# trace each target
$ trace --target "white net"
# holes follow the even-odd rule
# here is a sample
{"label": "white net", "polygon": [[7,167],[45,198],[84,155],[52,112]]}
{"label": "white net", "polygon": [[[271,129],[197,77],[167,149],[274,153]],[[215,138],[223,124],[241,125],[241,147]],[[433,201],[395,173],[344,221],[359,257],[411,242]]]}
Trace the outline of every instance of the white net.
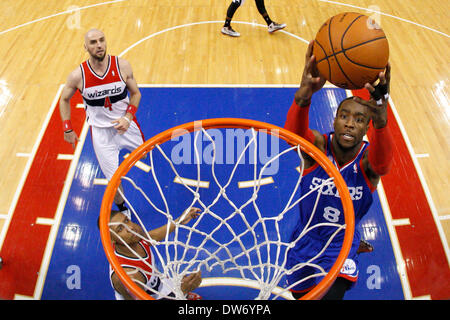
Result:
{"label": "white net", "polygon": [[[300,189],[305,161],[299,145],[292,147],[277,137],[277,133],[251,129],[241,132],[249,141],[234,149],[236,156],[232,162],[223,160],[230,152],[219,144],[218,129],[203,129],[185,135],[194,135],[192,163],[181,165],[179,159],[173,156],[174,145],[164,151],[162,145],[157,145],[148,153],[149,171],[144,178],[131,173],[121,178],[125,191],[123,196],[132,214],[132,218],[145,232],[145,236],[130,229],[128,230],[151,244],[155,258],[152,265],[137,253],[122,239],[123,244],[149,268],[131,271],[145,273],[163,285],[158,287],[141,282],[137,284],[155,298],[182,299],[187,298],[181,289],[182,278],[194,272],[202,271],[203,280],[200,288],[225,286],[253,288],[246,298],[263,299],[292,298],[288,290],[294,286],[313,277],[323,277],[328,273],[316,261],[327,248],[337,234],[345,228],[345,224],[331,223],[312,223],[323,188],[335,183],[331,177],[302,195]],[[335,231],[314,256],[293,266],[287,267],[287,252],[310,231],[321,226],[333,226]],[[293,231],[299,221],[298,204],[306,198],[315,202],[310,218],[302,227],[298,235],[293,238]],[[174,232],[167,230],[164,240],[157,241],[149,236],[148,231],[167,223],[175,224]],[[295,283],[287,283],[285,276],[306,267],[314,269],[313,273]],[[193,206],[201,210],[200,216],[185,225],[175,221],[179,216],[184,217]],[[274,152],[261,163],[261,147],[267,148],[269,136],[281,141],[276,147],[270,147]],[[236,290],[221,290],[228,292],[228,299],[236,299]],[[280,170],[280,167],[289,167],[289,170]]]}

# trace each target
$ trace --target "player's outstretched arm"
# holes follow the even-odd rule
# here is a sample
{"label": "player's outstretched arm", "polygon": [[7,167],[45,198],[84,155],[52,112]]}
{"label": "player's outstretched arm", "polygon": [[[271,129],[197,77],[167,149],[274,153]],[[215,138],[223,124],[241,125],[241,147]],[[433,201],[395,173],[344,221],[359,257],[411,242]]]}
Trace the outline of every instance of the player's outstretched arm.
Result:
{"label": "player's outstretched arm", "polygon": [[318,132],[309,128],[309,109],[311,102],[312,95],[323,87],[326,81],[323,77],[320,76],[316,65],[315,56],[312,54],[313,50],[314,41],[311,41],[308,46],[305,57],[305,64],[299,89],[295,92],[294,100],[288,112],[284,128],[297,134],[322,149],[324,142],[323,136]]}
{"label": "player's outstretched arm", "polygon": [[387,109],[389,97],[390,88],[391,68],[389,62],[384,72],[380,72],[379,77],[379,81],[378,85],[367,83],[366,82],[365,87],[371,95],[371,99],[369,101],[365,101],[355,96],[355,100],[369,107],[371,114],[370,114],[373,125],[375,129],[384,128],[387,124]]}
{"label": "player's outstretched arm", "polygon": [[296,102],[298,106],[303,107],[310,105],[312,95],[323,87],[326,81],[327,80],[320,75],[317,68],[315,57],[313,54],[314,39],[309,44],[305,56],[305,66],[303,72],[300,86],[296,93],[294,97]]}
{"label": "player's outstretched arm", "polygon": [[390,89],[391,65],[388,63],[385,71],[380,73],[379,78],[379,84],[377,85],[366,83],[365,88],[371,93],[371,99],[366,101],[358,97],[353,97],[356,101],[369,107],[371,113],[371,117],[373,128],[369,133],[370,146],[367,154],[363,161],[364,168],[373,186],[377,186],[380,176],[387,174],[389,172],[392,162],[394,142],[388,124],[387,111]]}
{"label": "player's outstretched arm", "polygon": [[[170,233],[174,231],[175,229],[175,224],[170,222],[169,223],[163,226],[153,230],[149,231],[148,233],[151,239],[153,239],[157,241],[161,241],[164,240],[167,232]],[[179,223],[184,225],[186,224],[193,219],[197,218],[200,214],[200,210],[199,208],[191,207],[188,212],[184,211],[182,215],[176,219],[175,222],[179,222]],[[167,230],[168,227],[168,232]]]}

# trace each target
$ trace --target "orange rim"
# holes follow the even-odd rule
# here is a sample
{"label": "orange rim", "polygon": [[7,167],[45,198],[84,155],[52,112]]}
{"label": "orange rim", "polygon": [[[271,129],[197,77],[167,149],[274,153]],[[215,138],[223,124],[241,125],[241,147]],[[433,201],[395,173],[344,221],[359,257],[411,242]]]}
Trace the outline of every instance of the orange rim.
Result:
{"label": "orange rim", "polygon": [[254,120],[238,118],[216,118],[192,122],[177,126],[160,133],[145,142],[128,156],[121,164],[108,184],[104,194],[100,212],[100,229],[101,239],[106,256],[113,269],[127,288],[137,299],[150,300],[154,299],[136,284],[132,280],[121,267],[112,247],[108,224],[114,197],[121,182],[121,177],[126,175],[135,164],[157,144],[161,144],[175,137],[202,129],[223,128],[237,128],[248,129],[253,128],[258,131],[265,130],[270,134],[277,136],[292,145],[300,145],[301,150],[313,157],[318,164],[323,167],[330,177],[334,177],[334,181],[342,201],[346,226],[342,248],[334,264],[328,273],[316,287],[300,299],[305,300],[312,300],[319,299],[324,296],[338,275],[350,251],[354,234],[354,217],[353,204],[346,183],[337,169],[325,155],[311,143],[299,136],[283,128],[267,123]]}

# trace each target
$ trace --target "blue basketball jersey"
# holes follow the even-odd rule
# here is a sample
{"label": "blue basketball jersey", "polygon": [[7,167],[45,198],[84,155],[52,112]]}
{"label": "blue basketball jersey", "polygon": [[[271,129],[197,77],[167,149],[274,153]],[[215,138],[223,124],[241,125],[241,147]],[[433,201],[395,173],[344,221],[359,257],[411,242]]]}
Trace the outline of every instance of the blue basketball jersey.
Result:
{"label": "blue basketball jersey", "polygon": [[[362,158],[369,144],[364,140],[360,149],[354,159],[340,167],[338,165],[331,148],[331,140],[334,134],[332,131],[326,137],[326,155],[335,165],[339,170],[347,185],[352,199],[355,215],[355,226],[357,226],[361,219],[368,211],[373,201],[372,193],[375,189],[371,185],[362,167]],[[310,219],[315,205],[318,192],[321,192],[318,204],[311,222],[308,227],[313,226],[318,223],[336,223],[341,225],[345,223],[343,208],[339,194],[336,186],[333,184],[323,186],[322,189],[311,193],[307,198],[302,200],[299,205],[300,209],[300,219],[297,232],[295,232],[293,240],[299,235]],[[316,187],[321,185],[323,181],[329,179],[329,176],[321,166],[316,164],[310,168],[304,170],[303,176],[300,187],[302,196],[306,194]],[[332,226],[321,226],[309,231],[308,235],[313,238],[328,241],[329,237],[336,231],[336,227]],[[344,229],[332,241],[342,243],[344,236]]]}
{"label": "blue basketball jersey", "polygon": [[[335,223],[341,225],[345,222],[343,207],[337,189],[334,184],[324,186],[313,192],[299,203],[300,218],[290,242],[296,241],[295,246],[288,251],[287,268],[292,269],[299,264],[309,261],[320,266],[327,271],[331,268],[340,252],[344,236],[345,229],[341,230],[333,239],[325,251],[322,251],[329,239],[337,230],[337,226],[327,226],[313,227],[320,223]],[[331,148],[331,141],[334,133],[330,132],[326,137],[326,154],[339,170],[347,185],[353,202],[355,217],[355,226],[357,226],[362,218],[368,211],[373,201],[372,193],[375,189],[368,180],[362,167],[362,159],[369,143],[364,141],[354,159],[340,167],[337,163]],[[310,275],[318,272],[318,268],[311,266],[305,266],[286,276],[289,284],[298,283],[290,290],[295,291],[309,290],[320,281],[322,277],[315,277],[304,280]],[[321,185],[323,181],[330,178],[323,168],[316,163],[310,168],[304,170],[302,180],[300,185],[301,195],[305,195],[313,189]],[[359,246],[360,238],[359,233],[356,228],[350,252],[339,275],[353,282],[357,281],[358,273],[358,257],[356,253]],[[314,227],[299,239],[300,233],[306,228]],[[319,191],[320,197],[315,211],[316,200]]]}

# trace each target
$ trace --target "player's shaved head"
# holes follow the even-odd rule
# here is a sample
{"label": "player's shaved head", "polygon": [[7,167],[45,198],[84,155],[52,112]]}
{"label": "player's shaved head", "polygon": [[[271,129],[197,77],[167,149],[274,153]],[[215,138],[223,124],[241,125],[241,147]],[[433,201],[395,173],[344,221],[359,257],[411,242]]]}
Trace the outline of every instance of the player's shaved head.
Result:
{"label": "player's shaved head", "polygon": [[93,28],[88,31],[85,35],[85,41],[84,46],[90,55],[92,60],[103,61],[106,56],[107,47],[104,33],[100,29]]}
{"label": "player's shaved head", "polygon": [[104,33],[100,30],[95,28],[91,28],[85,35],[85,44],[87,44],[89,40],[94,38],[101,37],[105,37]]}

